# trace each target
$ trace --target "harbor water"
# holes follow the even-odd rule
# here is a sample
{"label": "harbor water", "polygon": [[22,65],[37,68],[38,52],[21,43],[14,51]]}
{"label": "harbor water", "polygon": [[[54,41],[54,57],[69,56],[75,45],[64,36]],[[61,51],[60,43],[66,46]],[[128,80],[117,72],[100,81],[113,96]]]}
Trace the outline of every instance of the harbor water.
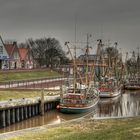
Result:
{"label": "harbor water", "polygon": [[86,116],[95,117],[122,117],[139,116],[140,114],[140,91],[125,91],[125,92],[120,95],[120,96],[113,98],[106,98],[100,99],[99,103],[97,106],[96,110],[86,113],[78,114],[64,114],[57,111],[56,109],[46,112],[44,116],[36,116],[34,117],[23,121],[9,126],[4,128],[0,129],[0,133],[4,133],[8,132],[13,131],[24,129],[34,127],[45,125],[55,124],[59,124],[59,123],[74,119]]}

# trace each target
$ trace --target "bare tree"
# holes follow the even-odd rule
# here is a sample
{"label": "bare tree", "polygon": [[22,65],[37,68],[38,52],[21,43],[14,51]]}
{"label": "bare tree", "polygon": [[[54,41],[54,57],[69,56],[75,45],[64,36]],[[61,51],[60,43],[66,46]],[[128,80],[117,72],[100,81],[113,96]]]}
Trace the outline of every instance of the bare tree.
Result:
{"label": "bare tree", "polygon": [[51,68],[58,65],[62,63],[63,59],[65,59],[65,55],[64,51],[63,51],[61,46],[59,42],[59,41],[54,38],[50,38],[46,39],[46,42],[47,46],[45,52],[45,56],[46,60],[45,58],[46,66],[52,67]]}
{"label": "bare tree", "polygon": [[27,41],[31,49],[32,55],[35,60],[36,60],[40,67],[44,66],[52,68],[53,67],[55,67],[65,62],[66,62],[67,59],[63,50],[62,49],[61,45],[60,45],[59,41],[54,38],[40,38],[42,39],[38,39],[34,40],[32,39],[28,39],[28,41]]}

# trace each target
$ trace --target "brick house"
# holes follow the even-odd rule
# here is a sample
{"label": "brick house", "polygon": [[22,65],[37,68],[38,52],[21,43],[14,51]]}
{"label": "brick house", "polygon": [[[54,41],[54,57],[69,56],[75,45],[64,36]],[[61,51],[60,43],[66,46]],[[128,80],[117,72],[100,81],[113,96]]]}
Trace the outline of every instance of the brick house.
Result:
{"label": "brick house", "polygon": [[20,57],[21,66],[19,66],[23,69],[32,69],[33,67],[33,61],[32,57],[30,53],[30,49],[28,48],[18,48]]}
{"label": "brick house", "polygon": [[20,63],[20,57],[18,49],[17,44],[16,42],[6,42],[5,41],[4,46],[9,56],[9,66],[8,64],[9,69],[19,69],[21,64]]}

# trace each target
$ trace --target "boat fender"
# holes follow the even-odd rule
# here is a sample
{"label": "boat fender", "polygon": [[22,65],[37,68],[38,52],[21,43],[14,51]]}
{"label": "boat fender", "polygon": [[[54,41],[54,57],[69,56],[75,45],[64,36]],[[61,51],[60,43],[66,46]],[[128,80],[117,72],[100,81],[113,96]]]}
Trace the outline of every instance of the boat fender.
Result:
{"label": "boat fender", "polygon": [[58,109],[60,109],[60,106],[58,105],[55,107]]}
{"label": "boat fender", "polygon": [[84,95],[80,95],[80,98],[83,99],[84,97]]}

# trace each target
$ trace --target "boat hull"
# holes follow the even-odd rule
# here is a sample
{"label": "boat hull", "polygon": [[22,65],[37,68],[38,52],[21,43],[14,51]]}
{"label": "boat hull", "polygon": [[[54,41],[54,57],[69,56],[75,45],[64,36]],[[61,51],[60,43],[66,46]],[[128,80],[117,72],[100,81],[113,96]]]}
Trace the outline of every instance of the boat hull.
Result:
{"label": "boat hull", "polygon": [[120,101],[121,95],[111,98],[104,98],[100,99],[99,103],[103,104],[101,105],[105,104],[109,104],[118,103],[116,102]]}
{"label": "boat hull", "polygon": [[96,102],[89,106],[85,107],[69,107],[61,106],[60,104],[59,110],[60,112],[70,114],[75,114],[87,112],[92,110],[97,107],[95,106],[97,105],[99,101],[99,97]]}
{"label": "boat hull", "polygon": [[112,98],[117,96],[121,94],[121,90],[117,91],[109,92],[104,92],[100,91],[99,97],[104,98]]}
{"label": "boat hull", "polygon": [[140,86],[125,86],[124,88],[128,90],[140,90]]}

